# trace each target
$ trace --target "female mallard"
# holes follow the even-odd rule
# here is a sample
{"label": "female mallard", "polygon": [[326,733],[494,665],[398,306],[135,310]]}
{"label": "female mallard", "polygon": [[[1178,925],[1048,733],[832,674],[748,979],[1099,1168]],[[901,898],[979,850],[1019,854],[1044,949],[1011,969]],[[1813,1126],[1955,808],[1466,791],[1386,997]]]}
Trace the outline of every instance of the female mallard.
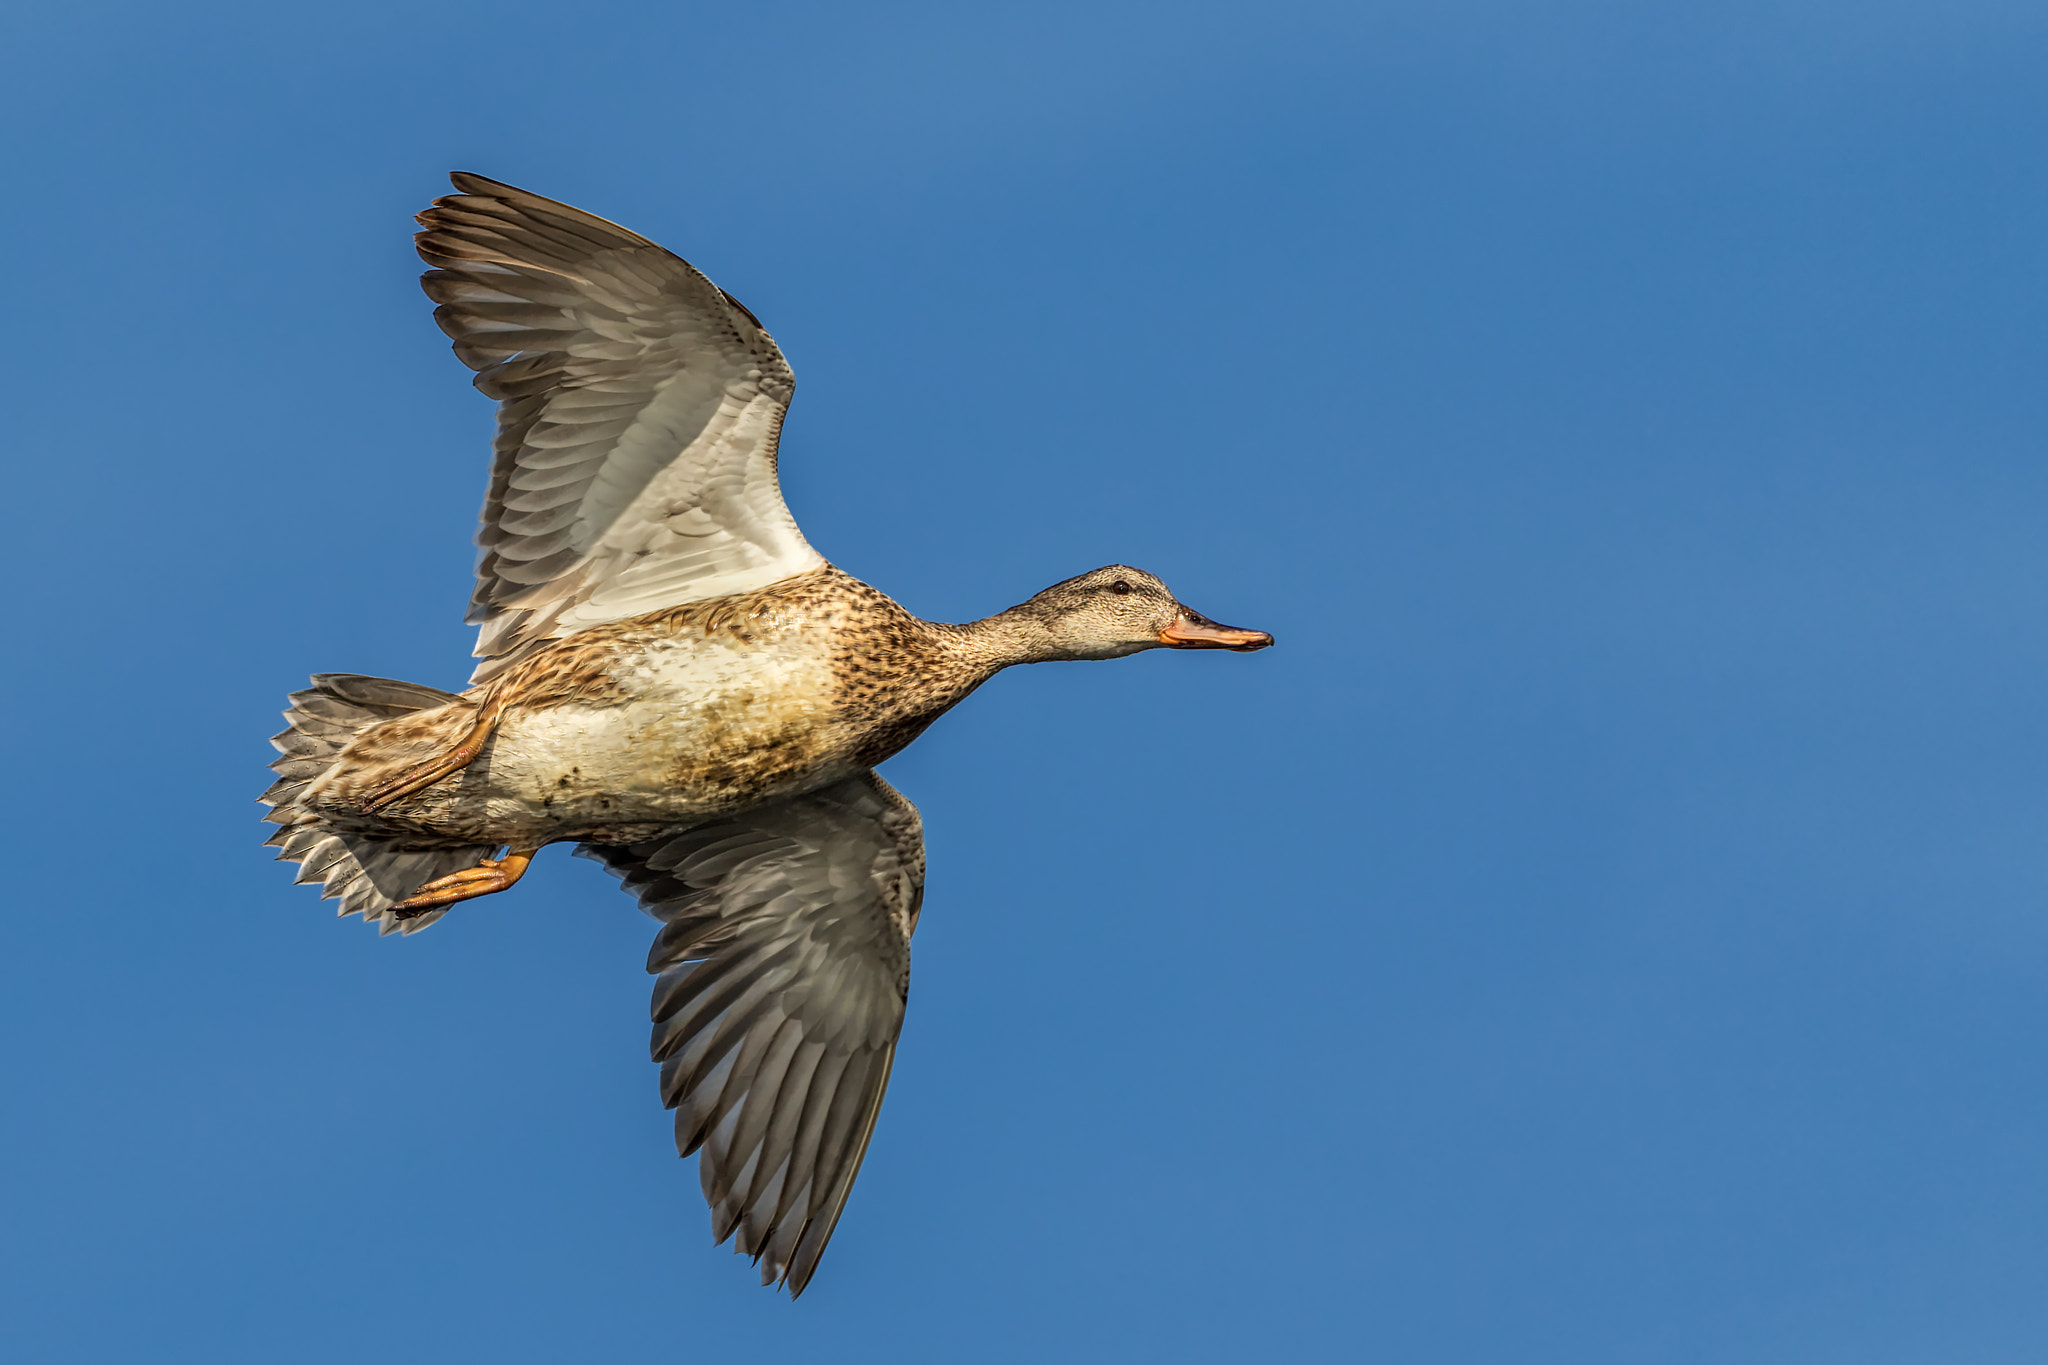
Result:
{"label": "female mallard", "polygon": [[461,695],[362,675],[320,675],[292,698],[266,803],[280,857],[383,933],[416,931],[458,902],[511,887],[543,844],[575,840],[665,924],[652,949],[654,1053],[682,1155],[696,1151],[715,1229],[798,1294],[811,1277],[849,1193],[883,1096],[902,1017],[925,864],[918,812],[873,770],[984,681],[1013,663],[1112,658],[1159,646],[1258,650],[1270,635],[1218,625],[1183,607],[1155,576],[1114,565],[1057,584],[1019,606],[965,626],[926,622],[824,561],[801,536],[779,493],[775,451],[794,376],[759,320],[690,265],[643,237],[578,210],[471,174],[454,175],[456,190],[420,216],[425,289],[480,391],[501,402],[470,622],[481,626],[473,686]]}

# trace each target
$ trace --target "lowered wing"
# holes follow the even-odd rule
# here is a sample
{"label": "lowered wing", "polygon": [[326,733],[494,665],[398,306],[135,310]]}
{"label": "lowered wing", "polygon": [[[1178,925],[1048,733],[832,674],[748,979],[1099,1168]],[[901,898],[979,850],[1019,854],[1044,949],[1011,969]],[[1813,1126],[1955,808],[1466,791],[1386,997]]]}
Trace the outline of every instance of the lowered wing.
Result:
{"label": "lowered wing", "polygon": [[910,941],[922,895],[924,863],[921,823],[914,807],[871,771],[822,789],[630,848],[586,846],[579,853],[604,863],[663,925],[647,965],[655,974],[652,1050],[682,1156],[698,1151],[700,1177],[718,1241],[736,1233],[736,1249],[761,1263],[764,1285],[782,1280],[796,1296],[811,1278],[850,1192],[882,1101],[907,998]]}

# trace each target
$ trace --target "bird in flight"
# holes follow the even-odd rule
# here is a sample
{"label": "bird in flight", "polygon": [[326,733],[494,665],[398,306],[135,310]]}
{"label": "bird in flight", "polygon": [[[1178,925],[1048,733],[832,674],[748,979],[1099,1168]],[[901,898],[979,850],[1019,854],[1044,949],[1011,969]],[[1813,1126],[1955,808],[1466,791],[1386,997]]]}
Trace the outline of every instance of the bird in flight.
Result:
{"label": "bird in flight", "polygon": [[279,858],[383,933],[418,931],[462,902],[513,887],[541,846],[565,841],[605,867],[661,926],[651,951],[653,1053],[681,1155],[695,1153],[715,1232],[796,1296],[809,1283],[848,1197],[881,1105],[903,1016],[926,863],[918,810],[874,771],[1000,669],[1024,663],[1115,658],[1157,647],[1251,651],[1273,644],[1270,634],[1220,625],[1183,606],[1156,576],[1117,564],[1072,577],[1005,611],[964,625],[928,622],[822,559],[800,533],[778,490],[777,444],[794,377],[772,337],[745,306],[655,242],[573,207],[473,174],[453,174],[454,189],[419,216],[424,288],[476,387],[499,405],[470,622],[480,628],[472,686],[459,693],[357,674],[322,674],[291,697],[265,802]]}

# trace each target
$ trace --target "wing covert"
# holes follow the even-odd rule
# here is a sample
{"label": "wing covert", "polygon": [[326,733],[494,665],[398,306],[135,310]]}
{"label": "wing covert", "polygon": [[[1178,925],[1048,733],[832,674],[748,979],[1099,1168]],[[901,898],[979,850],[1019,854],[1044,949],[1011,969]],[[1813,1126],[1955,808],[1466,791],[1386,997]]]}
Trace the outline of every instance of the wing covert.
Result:
{"label": "wing covert", "polygon": [[649,955],[648,970],[654,974],[652,1055],[660,1063],[663,1102],[674,1110],[678,1154],[698,1152],[700,1177],[718,1242],[736,1233],[736,1250],[760,1262],[764,1284],[786,1281],[793,1298],[808,1284],[851,1190],[884,1095],[907,996],[910,939],[919,910],[925,873],[921,824],[914,806],[871,771],[817,791],[752,809],[671,836],[628,847],[584,846],[578,853],[603,863],[663,926]]}
{"label": "wing covert", "polygon": [[749,312],[688,263],[642,236],[569,206],[469,173],[454,173],[455,189],[419,216],[417,249],[430,268],[421,279],[459,359],[477,371],[476,388],[500,402],[491,478],[478,539],[483,551],[468,620],[479,626],[477,682],[487,681],[540,642],[668,605],[761,587],[821,565],[781,500],[776,448],[795,379],[774,341]]}

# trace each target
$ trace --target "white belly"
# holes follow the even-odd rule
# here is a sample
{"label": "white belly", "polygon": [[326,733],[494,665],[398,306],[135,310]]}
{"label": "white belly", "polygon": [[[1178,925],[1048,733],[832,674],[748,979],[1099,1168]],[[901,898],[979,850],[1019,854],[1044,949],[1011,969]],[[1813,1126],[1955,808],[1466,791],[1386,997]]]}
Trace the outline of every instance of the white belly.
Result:
{"label": "white belly", "polygon": [[719,636],[696,636],[657,644],[633,675],[618,679],[631,701],[605,704],[570,704],[508,714],[478,762],[451,783],[453,799],[510,839],[516,829],[530,829],[538,839],[587,838],[621,841],[650,837],[655,830],[844,777],[852,768],[834,751],[827,662],[814,650],[783,650]]}

